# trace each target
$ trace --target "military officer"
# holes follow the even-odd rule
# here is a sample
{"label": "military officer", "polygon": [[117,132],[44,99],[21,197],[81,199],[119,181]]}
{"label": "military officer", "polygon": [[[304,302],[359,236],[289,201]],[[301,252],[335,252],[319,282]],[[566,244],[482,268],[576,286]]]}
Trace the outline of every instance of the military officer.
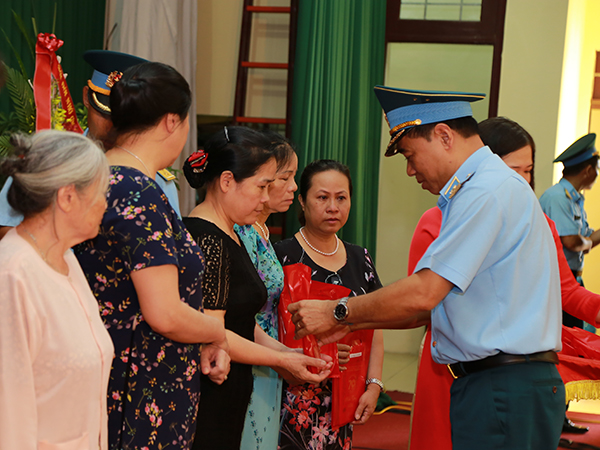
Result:
{"label": "military officer", "polygon": [[455,378],[451,391],[451,423],[453,449],[548,449],[558,446],[564,414],[564,386],[555,365],[558,361],[556,351],[560,350],[560,290],[555,245],[537,199],[524,179],[504,164],[480,139],[469,103],[484,98],[482,94],[412,91],[379,86],[374,89],[389,123],[391,139],[385,156],[401,154],[406,158],[408,176],[414,176],[423,188],[439,196],[438,205],[444,215],[440,233],[419,262],[414,274],[370,294],[333,301],[306,300],[290,305],[298,337],[316,333],[323,343],[337,339],[352,329],[371,328],[402,328],[424,324],[431,316],[432,336],[431,356],[438,363],[446,365]]}
{"label": "military officer", "polygon": [[[599,156],[595,146],[596,136],[593,132],[580,138],[555,159],[554,162],[562,162],[564,166],[563,176],[559,182],[545,191],[540,200],[543,211],[555,222],[569,266],[578,280],[582,284],[582,272],[584,261],[584,254],[600,242],[600,230],[595,231],[589,226],[584,206],[584,198],[582,191],[591,188],[595,182],[598,175],[598,164]],[[581,326],[581,321],[572,324],[570,319],[563,324],[570,326]]]}

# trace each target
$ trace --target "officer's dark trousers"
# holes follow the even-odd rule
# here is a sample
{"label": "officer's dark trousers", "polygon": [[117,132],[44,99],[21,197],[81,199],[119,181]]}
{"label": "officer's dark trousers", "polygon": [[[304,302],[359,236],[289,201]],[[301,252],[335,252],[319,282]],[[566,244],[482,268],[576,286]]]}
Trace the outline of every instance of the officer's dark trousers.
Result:
{"label": "officer's dark trousers", "polygon": [[563,382],[554,364],[542,362],[532,362],[498,367],[471,374],[454,380],[451,389],[451,406],[450,410],[453,450],[509,449],[514,450],[556,450],[561,434],[565,408],[565,391]]}

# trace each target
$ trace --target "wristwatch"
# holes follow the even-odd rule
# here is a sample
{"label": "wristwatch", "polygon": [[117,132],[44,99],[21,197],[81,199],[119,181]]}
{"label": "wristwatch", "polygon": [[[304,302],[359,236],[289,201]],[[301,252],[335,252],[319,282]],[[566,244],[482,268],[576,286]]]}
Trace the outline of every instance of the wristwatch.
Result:
{"label": "wristwatch", "polygon": [[345,320],[349,314],[349,310],[347,304],[349,297],[345,297],[341,299],[340,299],[338,304],[336,306],[333,313],[336,320],[339,322],[345,323]]}
{"label": "wristwatch", "polygon": [[376,378],[370,378],[366,380],[366,384],[367,388],[370,384],[376,384],[378,387],[379,385],[380,390],[383,391],[385,390],[384,385],[382,381]]}

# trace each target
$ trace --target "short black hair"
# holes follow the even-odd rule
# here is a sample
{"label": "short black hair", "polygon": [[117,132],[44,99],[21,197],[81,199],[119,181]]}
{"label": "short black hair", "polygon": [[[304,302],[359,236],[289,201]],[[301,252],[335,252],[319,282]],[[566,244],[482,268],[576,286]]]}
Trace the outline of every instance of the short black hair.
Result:
{"label": "short black hair", "polygon": [[404,137],[417,138],[421,137],[431,141],[431,134],[433,130],[438,123],[444,123],[463,137],[467,138],[475,135],[479,135],[479,131],[477,121],[471,116],[470,116],[433,123],[416,126],[407,130],[400,139],[401,141]]}
{"label": "short black hair", "polygon": [[[481,139],[493,152],[502,158],[503,157],[528,145],[532,148],[532,160],[535,164],[535,143],[531,135],[521,126],[516,122],[504,117],[493,117],[485,120],[479,123],[479,130]],[[532,170],[530,186],[535,189],[534,174]]]}
{"label": "short black hair", "polygon": [[295,145],[285,137],[278,133],[271,130],[262,131],[270,142],[269,149],[273,154],[277,162],[277,172],[287,167],[295,153]]}
{"label": "short black hair", "polygon": [[600,156],[596,155],[591,158],[575,165],[563,168],[563,177],[569,176],[573,176],[578,174],[582,171],[588,166],[597,166],[598,164],[599,157]]}

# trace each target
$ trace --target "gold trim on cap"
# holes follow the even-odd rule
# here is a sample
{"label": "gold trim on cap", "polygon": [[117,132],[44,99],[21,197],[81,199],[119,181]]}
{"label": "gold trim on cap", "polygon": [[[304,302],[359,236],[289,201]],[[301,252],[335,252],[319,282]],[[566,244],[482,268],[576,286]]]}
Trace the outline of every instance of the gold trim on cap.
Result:
{"label": "gold trim on cap", "polygon": [[93,92],[92,90],[92,98],[95,104],[103,111],[108,112],[106,113],[111,113],[111,109],[110,108],[99,101],[96,96],[96,92]]}
{"label": "gold trim on cap", "polygon": [[394,136],[392,138],[388,144],[384,156],[389,157],[396,155],[396,154],[400,153],[399,149],[395,145],[401,136],[405,133],[406,129],[399,132]]}
{"label": "gold trim on cap", "polygon": [[88,86],[92,91],[96,92],[109,96],[111,91],[109,90],[111,89],[104,89],[106,88],[99,87],[93,84],[91,80],[88,80]]}
{"label": "gold trim on cap", "polygon": [[409,95],[411,96],[438,97],[466,97],[471,98],[484,99],[485,95],[472,94],[455,92],[441,92],[437,93],[433,92],[423,92],[405,91],[396,89],[392,89],[379,87],[374,88],[378,90]]}
{"label": "gold trim on cap", "polygon": [[405,127],[410,126],[416,126],[421,125],[422,121],[421,119],[416,119],[416,120],[404,122],[396,126],[392,129],[390,131],[390,135],[392,135],[399,130]]}

